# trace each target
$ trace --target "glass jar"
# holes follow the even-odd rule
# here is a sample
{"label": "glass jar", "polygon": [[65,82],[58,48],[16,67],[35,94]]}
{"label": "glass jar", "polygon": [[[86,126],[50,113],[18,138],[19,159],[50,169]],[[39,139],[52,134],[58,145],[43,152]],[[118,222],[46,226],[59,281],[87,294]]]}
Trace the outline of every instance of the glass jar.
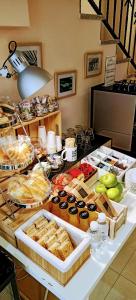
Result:
{"label": "glass jar", "polygon": [[50,209],[53,214],[57,216],[59,216],[59,207],[60,199],[57,195],[55,198],[54,196],[51,200],[51,204]]}
{"label": "glass jar", "polygon": [[58,196],[59,196],[61,201],[66,201],[67,199],[67,192],[64,190],[62,190],[58,192]]}
{"label": "glass jar", "polygon": [[97,207],[95,204],[92,203],[87,205],[87,209],[89,213],[89,222],[96,221],[98,218],[98,212],[96,211]]}
{"label": "glass jar", "polygon": [[59,211],[60,217],[61,218],[66,221],[68,222],[69,218],[68,211],[68,204],[65,200],[65,202],[60,202],[59,205],[60,213]]}
{"label": "glass jar", "polygon": [[85,207],[86,205],[84,201],[80,200],[81,201],[77,201],[75,205],[77,207],[79,212],[83,211],[84,209],[85,211]]}
{"label": "glass jar", "polygon": [[74,205],[76,201],[76,197],[74,195],[70,195],[67,197],[67,200],[69,207],[75,206]]}
{"label": "glass jar", "polygon": [[89,224],[89,213],[86,211],[81,211],[79,214],[79,221],[80,225],[79,225],[81,230],[86,231],[88,230],[90,222]]}
{"label": "glass jar", "polygon": [[68,211],[69,215],[69,223],[73,225],[74,226],[79,228],[78,212],[78,210],[75,206],[71,206]]}

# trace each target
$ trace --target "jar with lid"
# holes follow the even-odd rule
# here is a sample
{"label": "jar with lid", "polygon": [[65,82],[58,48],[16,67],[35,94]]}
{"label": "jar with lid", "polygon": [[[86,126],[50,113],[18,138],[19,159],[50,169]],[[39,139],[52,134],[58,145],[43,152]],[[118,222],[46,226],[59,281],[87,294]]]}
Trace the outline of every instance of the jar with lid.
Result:
{"label": "jar with lid", "polygon": [[96,221],[98,218],[98,212],[96,211],[97,207],[95,204],[91,203],[89,204],[87,204],[87,209],[89,213],[89,222]]}
{"label": "jar with lid", "polygon": [[84,230],[82,231],[87,231],[89,227],[89,213],[86,211],[82,211],[79,213],[79,217],[80,229]]}
{"label": "jar with lid", "polygon": [[78,209],[79,212],[83,211],[84,209],[85,211],[85,207],[86,205],[84,201],[80,200],[81,201],[77,201],[76,204],[75,204]]}
{"label": "jar with lid", "polygon": [[74,226],[79,228],[78,214],[78,210],[75,206],[71,206],[68,210],[69,216],[69,223],[73,225]]}
{"label": "jar with lid", "polygon": [[62,218],[64,220],[68,222],[69,218],[68,213],[68,204],[65,200],[64,202],[60,202],[59,205],[59,210],[60,208],[59,214],[60,218]]}
{"label": "jar with lid", "polygon": [[53,214],[59,216],[59,207],[60,199],[57,195],[55,198],[54,196],[51,200],[51,202],[50,209]]}
{"label": "jar with lid", "polygon": [[61,201],[66,201],[67,199],[67,192],[65,190],[61,190],[58,192],[58,196],[59,196]]}
{"label": "jar with lid", "polygon": [[74,195],[70,195],[67,197],[67,200],[69,207],[75,206],[74,205],[76,201],[76,197]]}

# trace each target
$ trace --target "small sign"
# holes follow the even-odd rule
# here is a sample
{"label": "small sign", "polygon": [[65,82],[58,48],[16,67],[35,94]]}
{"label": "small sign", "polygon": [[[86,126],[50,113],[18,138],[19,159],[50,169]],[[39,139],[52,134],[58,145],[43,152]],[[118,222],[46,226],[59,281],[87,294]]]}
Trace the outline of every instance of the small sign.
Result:
{"label": "small sign", "polygon": [[116,56],[112,56],[110,57],[106,57],[105,66],[105,71],[104,86],[109,86],[114,84],[115,80],[116,64]]}

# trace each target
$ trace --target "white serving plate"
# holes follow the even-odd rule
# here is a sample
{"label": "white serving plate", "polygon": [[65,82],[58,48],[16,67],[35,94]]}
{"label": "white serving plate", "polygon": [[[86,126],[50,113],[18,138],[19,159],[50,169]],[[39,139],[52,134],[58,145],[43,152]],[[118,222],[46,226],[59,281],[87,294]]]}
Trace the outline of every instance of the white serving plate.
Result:
{"label": "white serving plate", "polygon": [[[73,226],[49,212],[43,209],[44,210],[41,210],[33,216],[16,230],[15,233],[16,238],[20,240],[31,249],[41,256],[41,257],[47,261],[63,273],[68,271],[81,255],[89,246],[90,244],[90,235]],[[31,225],[36,219],[40,217],[40,216],[44,216],[49,220],[55,220],[58,225],[61,226],[66,229],[66,230],[70,235],[75,244],[77,245],[73,252],[67,257],[65,261],[63,261],[58,258],[40,245],[25,234],[23,230],[27,227]]]}

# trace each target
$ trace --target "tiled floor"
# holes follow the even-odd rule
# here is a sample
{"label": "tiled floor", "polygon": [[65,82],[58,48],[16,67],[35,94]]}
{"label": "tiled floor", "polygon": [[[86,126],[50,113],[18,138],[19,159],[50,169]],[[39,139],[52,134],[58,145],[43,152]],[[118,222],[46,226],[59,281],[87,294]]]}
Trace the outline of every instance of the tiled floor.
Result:
{"label": "tiled floor", "polygon": [[[136,300],[136,230],[135,230],[120,252],[116,258],[113,262],[111,266],[105,274],[95,289],[90,297],[90,300]],[[55,297],[50,293],[49,293],[48,300],[56,300],[59,299]],[[73,299],[68,299],[71,300]],[[74,299],[77,300],[79,299]]]}

